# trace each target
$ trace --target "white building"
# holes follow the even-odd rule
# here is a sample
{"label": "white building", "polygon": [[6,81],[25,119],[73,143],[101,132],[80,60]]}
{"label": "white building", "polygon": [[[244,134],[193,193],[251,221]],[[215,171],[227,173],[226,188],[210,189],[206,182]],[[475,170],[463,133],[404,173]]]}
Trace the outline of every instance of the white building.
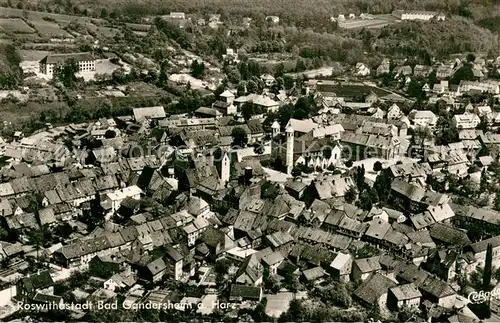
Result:
{"label": "white building", "polygon": [[428,110],[424,110],[420,111],[414,110],[415,111],[411,111],[409,115],[409,119],[413,122],[413,124],[417,126],[428,127],[433,127],[436,125],[438,118],[432,111]]}
{"label": "white building", "polygon": [[45,57],[39,62],[39,72],[52,77],[56,66],[64,64],[67,60],[74,59],[79,67],[79,72],[88,72],[95,71],[95,60],[93,56],[89,53],[82,53],[60,54],[52,54]]}
{"label": "white building", "polygon": [[390,120],[399,119],[402,115],[401,110],[397,104],[393,104],[389,109],[387,114],[387,118]]}
{"label": "white building", "polygon": [[186,19],[185,13],[183,12],[170,12],[169,17],[172,19]]}
{"label": "white building", "polygon": [[446,17],[444,14],[442,14],[432,11],[407,10],[396,10],[392,12],[392,15],[401,20],[419,20],[428,21],[434,18],[435,18],[439,21],[444,21]]}
{"label": "white building", "polygon": [[458,87],[457,94],[458,95],[471,91],[476,91],[485,93],[498,94],[500,93],[500,89],[499,84],[497,81],[485,81],[481,82],[477,81],[461,81]]}
{"label": "white building", "polygon": [[138,186],[134,185],[132,186],[126,187],[122,189],[117,190],[114,192],[108,193],[107,192],[106,197],[111,203],[111,209],[113,213],[117,211],[119,208],[123,200],[128,197],[138,200],[139,200],[141,195],[143,192]]}
{"label": "white building", "polygon": [[471,113],[466,113],[458,115],[454,115],[453,122],[458,129],[473,129],[477,127],[481,121],[479,117],[475,114]]}

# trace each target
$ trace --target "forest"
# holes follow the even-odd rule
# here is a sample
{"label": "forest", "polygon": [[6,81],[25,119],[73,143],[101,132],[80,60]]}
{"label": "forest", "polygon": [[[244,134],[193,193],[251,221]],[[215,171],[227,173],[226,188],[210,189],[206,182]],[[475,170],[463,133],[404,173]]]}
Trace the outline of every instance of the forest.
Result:
{"label": "forest", "polygon": [[[396,9],[410,9],[442,11],[453,14],[459,14],[464,7],[468,7],[472,16],[476,19],[481,19],[489,17],[494,13],[487,7],[494,4],[496,0],[313,0],[309,1],[297,0],[195,0],[143,0],[139,1],[119,0],[100,1],[96,0],[79,0],[76,4],[82,7],[97,10],[105,6],[108,12],[117,10],[125,15],[140,16],[159,14],[167,14],[171,11],[182,11],[188,13],[204,13],[208,14],[219,13],[226,17],[222,18],[249,16],[255,18],[260,16],[277,15],[286,23],[294,21],[298,26],[308,22],[314,22],[316,17],[335,16],[339,14],[353,13],[358,14],[362,13],[383,14],[389,13]],[[62,2],[62,0],[50,0],[55,3]]]}

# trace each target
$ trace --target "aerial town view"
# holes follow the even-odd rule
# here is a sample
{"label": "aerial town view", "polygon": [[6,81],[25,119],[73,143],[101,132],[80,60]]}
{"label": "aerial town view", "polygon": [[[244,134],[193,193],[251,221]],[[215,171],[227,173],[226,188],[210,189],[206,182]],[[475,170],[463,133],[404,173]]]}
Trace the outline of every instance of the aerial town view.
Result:
{"label": "aerial town view", "polygon": [[500,0],[483,0],[0,0],[0,322],[500,322]]}

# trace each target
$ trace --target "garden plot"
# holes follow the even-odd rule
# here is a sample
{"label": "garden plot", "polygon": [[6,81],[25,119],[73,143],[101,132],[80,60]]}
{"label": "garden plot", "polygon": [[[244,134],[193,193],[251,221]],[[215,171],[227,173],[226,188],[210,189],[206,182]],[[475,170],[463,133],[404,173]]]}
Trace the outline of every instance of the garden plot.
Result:
{"label": "garden plot", "polygon": [[21,34],[25,34],[36,33],[35,29],[31,28],[26,22],[21,19],[17,18],[0,18],[0,30],[5,32],[8,33]]}

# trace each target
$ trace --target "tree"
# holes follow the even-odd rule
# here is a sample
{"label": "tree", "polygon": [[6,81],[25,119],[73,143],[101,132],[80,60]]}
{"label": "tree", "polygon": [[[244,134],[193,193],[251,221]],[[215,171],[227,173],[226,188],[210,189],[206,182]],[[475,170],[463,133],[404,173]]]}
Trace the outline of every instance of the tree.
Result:
{"label": "tree", "polygon": [[488,188],[488,176],[485,168],[484,168],[481,173],[480,186],[480,192],[486,192]]}
{"label": "tree", "polygon": [[426,141],[432,138],[433,136],[432,130],[428,127],[419,126],[414,129],[413,128],[412,141],[413,143],[419,145],[423,152],[424,146]]}
{"label": "tree", "polygon": [[78,79],[76,75],[79,71],[79,65],[75,60],[71,58],[63,63],[62,65],[58,65],[55,67],[54,74],[55,78],[61,82],[65,87],[70,88],[74,87]]}
{"label": "tree", "polygon": [[100,226],[103,222],[104,224],[104,209],[101,204],[101,200],[100,195],[99,193],[96,193],[95,197],[90,203],[90,210],[86,219],[88,225],[91,230],[98,226]]}
{"label": "tree", "polygon": [[283,84],[285,89],[288,90],[292,89],[295,83],[294,79],[290,76],[288,75],[284,75],[283,78]]}
{"label": "tree", "polygon": [[246,82],[244,81],[242,81],[238,83],[237,90],[237,96],[244,96],[246,93]]}
{"label": "tree", "polygon": [[495,210],[500,211],[500,189],[496,191],[496,193],[494,203],[494,208]]}
{"label": "tree", "polygon": [[105,138],[108,139],[115,138],[116,136],[116,132],[114,130],[108,129],[105,133]]}
{"label": "tree", "polygon": [[40,247],[45,243],[43,242],[48,242],[51,240],[52,236],[50,229],[49,231],[47,225],[43,225],[45,226],[41,226],[38,230],[32,231],[30,233],[28,237],[30,244],[34,245],[36,249],[37,253],[36,256],[37,262],[39,258],[39,251]]}
{"label": "tree", "polygon": [[361,209],[366,210],[371,210],[372,207],[374,203],[377,203],[377,198],[376,193],[374,190],[366,189],[359,194],[359,198],[357,202],[357,204]]}
{"label": "tree", "polygon": [[281,77],[282,77],[285,71],[285,67],[283,62],[279,63],[275,68],[275,76],[276,78]]}
{"label": "tree", "polygon": [[483,272],[483,290],[488,291],[490,286],[492,274],[492,245],[488,243],[486,254],[484,271]]}
{"label": "tree", "polygon": [[193,61],[191,65],[191,75],[196,78],[199,78],[203,76],[205,72],[205,64],[202,62],[198,62],[198,60],[193,60]]}
{"label": "tree", "polygon": [[473,53],[470,53],[466,55],[466,58],[467,62],[471,63],[475,61],[476,57]]}
{"label": "tree", "polygon": [[364,165],[362,165],[355,168],[354,179],[357,187],[360,192],[365,188],[365,170]]}
{"label": "tree", "polygon": [[298,59],[296,64],[295,71],[297,72],[301,72],[306,70],[307,68],[305,63],[303,59]]}
{"label": "tree", "polygon": [[470,65],[470,63],[459,68],[451,78],[450,81],[451,84],[458,84],[463,80],[467,80],[469,81],[474,80],[474,74]]}
{"label": "tree", "polygon": [[231,133],[233,140],[232,144],[239,147],[245,147],[248,141],[248,139],[247,134],[243,128],[239,127],[234,127]]}
{"label": "tree", "polygon": [[247,83],[247,92],[250,93],[257,93],[259,92],[259,88],[257,83],[255,81],[251,80],[250,79]]}
{"label": "tree", "polygon": [[346,192],[344,196],[345,201],[350,204],[354,202],[356,200],[357,194],[356,188],[352,187],[346,191]]}
{"label": "tree", "polygon": [[158,85],[162,87],[166,85],[167,85],[168,79],[168,63],[165,59],[164,63],[163,61],[160,68],[160,73],[158,79]]}
{"label": "tree", "polygon": [[423,82],[416,79],[417,78],[412,78],[408,86],[408,88],[406,92],[408,96],[413,97],[419,100],[421,100],[425,98],[425,93],[422,89],[422,88],[424,84]]}
{"label": "tree", "polygon": [[380,171],[381,169],[382,171],[383,166],[382,168],[382,163],[379,161],[377,161],[374,163],[373,170],[376,172]]}
{"label": "tree", "polygon": [[440,116],[437,121],[435,131],[436,145],[447,145],[458,140],[458,130],[455,124],[452,122],[451,117],[447,116]]}
{"label": "tree", "polygon": [[385,205],[388,201],[391,190],[391,184],[392,182],[389,170],[385,169],[380,172],[376,178],[372,191],[375,191],[378,198],[378,202],[383,205]]}

